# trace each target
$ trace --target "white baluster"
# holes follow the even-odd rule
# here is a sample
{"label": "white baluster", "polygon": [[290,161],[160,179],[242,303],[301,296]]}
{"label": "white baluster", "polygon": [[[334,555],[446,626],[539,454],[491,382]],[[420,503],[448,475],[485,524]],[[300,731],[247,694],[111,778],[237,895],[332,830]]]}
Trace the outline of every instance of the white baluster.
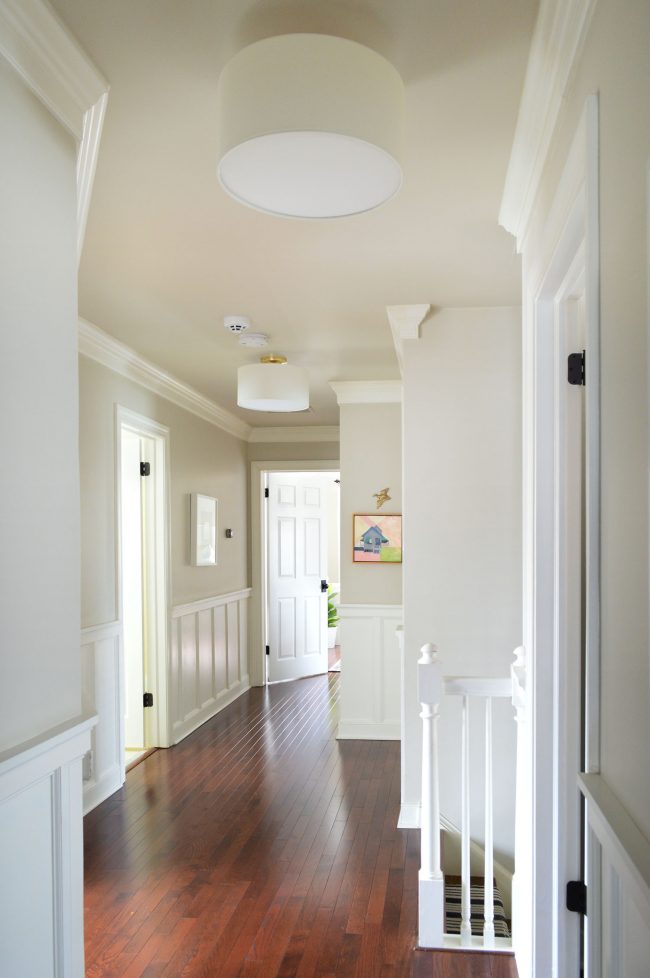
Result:
{"label": "white baluster", "polygon": [[484,900],[484,947],[494,947],[495,932],[494,927],[493,857],[493,780],[492,757],[492,698],[488,696],[485,703],[485,821]]}
{"label": "white baluster", "polygon": [[466,946],[471,945],[471,877],[470,854],[470,781],[469,720],[469,697],[465,695],[462,702],[461,777],[462,781],[461,846],[461,945]]}
{"label": "white baluster", "polygon": [[444,880],[440,863],[440,819],[437,729],[440,701],[442,693],[442,675],[436,647],[427,643],[421,650],[421,656],[418,662],[418,690],[423,726],[422,760],[421,837],[421,866],[419,874],[419,946],[424,947],[442,947],[444,928]]}

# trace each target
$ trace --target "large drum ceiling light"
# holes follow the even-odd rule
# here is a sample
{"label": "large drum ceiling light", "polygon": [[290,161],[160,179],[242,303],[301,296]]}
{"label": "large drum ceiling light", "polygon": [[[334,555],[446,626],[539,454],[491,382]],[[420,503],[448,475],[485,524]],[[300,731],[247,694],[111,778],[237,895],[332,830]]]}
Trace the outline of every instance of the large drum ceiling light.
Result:
{"label": "large drum ceiling light", "polygon": [[219,81],[220,155],[218,175],[224,189],[240,202],[272,214],[304,218],[330,218],[365,212],[382,204],[397,192],[403,179],[399,162],[404,84],[394,67],[379,54],[360,44],[330,35],[292,34],[268,38],[245,47],[226,64]]}
{"label": "large drum ceiling light", "polygon": [[287,364],[285,356],[269,355],[261,358],[261,363],[242,366],[238,370],[237,405],[254,411],[281,412],[292,412],[306,410],[309,406],[309,388],[307,371],[303,368]]}

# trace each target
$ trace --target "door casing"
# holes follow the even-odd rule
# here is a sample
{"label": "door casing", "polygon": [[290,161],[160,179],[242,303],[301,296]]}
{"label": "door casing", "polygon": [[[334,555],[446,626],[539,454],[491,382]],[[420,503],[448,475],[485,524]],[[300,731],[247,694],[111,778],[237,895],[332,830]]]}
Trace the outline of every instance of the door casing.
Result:
{"label": "door casing", "polygon": [[[156,654],[150,657],[149,663],[154,705],[147,726],[151,746],[170,747],[169,702],[169,657],[170,607],[168,594],[171,562],[170,549],[169,429],[151,419],[116,404],[115,413],[115,460],[116,482],[115,504],[116,536],[116,603],[121,624],[123,620],[122,577],[121,487],[122,431],[125,429],[152,440],[154,444],[154,456],[151,477],[154,481],[154,504],[151,516],[155,568],[152,578],[152,585],[148,600],[150,608],[150,622]],[[120,753],[124,762],[124,726],[122,719],[124,712],[124,649],[121,641],[120,719],[121,738]]]}
{"label": "door casing", "polygon": [[266,472],[323,472],[340,470],[340,460],[327,460],[251,461],[250,491],[251,501],[251,547],[252,563],[251,574],[252,592],[250,602],[250,637],[249,660],[250,682],[252,686],[264,686],[267,681],[266,669],[265,640],[266,631],[265,612],[267,591],[266,572],[264,493]]}

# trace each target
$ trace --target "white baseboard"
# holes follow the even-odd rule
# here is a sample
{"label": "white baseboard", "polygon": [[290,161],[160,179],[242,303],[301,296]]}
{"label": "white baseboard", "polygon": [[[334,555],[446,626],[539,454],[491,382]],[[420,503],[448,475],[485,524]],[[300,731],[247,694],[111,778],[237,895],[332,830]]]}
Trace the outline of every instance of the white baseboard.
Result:
{"label": "white baseboard", "polygon": [[217,697],[210,700],[199,709],[188,715],[185,719],[174,724],[172,733],[174,745],[178,743],[224,709],[250,688],[249,678],[246,674],[242,679],[227,690],[220,692]]}
{"label": "white baseboard", "polygon": [[93,777],[83,783],[83,814],[86,815],[122,787],[124,781],[121,767],[117,764],[102,772],[102,776],[97,780]]}
{"label": "white baseboard", "polygon": [[342,740],[347,739],[370,740],[400,740],[401,732],[399,723],[377,723],[350,720],[339,722],[336,739]]}
{"label": "white baseboard", "polygon": [[402,803],[400,810],[397,827],[403,829],[420,829],[420,804],[414,804]]}

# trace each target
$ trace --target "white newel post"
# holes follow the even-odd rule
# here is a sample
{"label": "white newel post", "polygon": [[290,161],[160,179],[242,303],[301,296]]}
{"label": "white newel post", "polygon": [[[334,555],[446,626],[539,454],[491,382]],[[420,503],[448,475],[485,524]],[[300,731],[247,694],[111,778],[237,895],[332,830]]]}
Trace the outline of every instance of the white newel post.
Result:
{"label": "white newel post", "polygon": [[418,667],[418,690],[423,726],[421,824],[421,867],[419,873],[419,947],[442,947],[444,928],[444,880],[441,868],[440,845],[440,817],[437,730],[440,702],[442,694],[442,674],[436,647],[428,643],[422,647]]}

